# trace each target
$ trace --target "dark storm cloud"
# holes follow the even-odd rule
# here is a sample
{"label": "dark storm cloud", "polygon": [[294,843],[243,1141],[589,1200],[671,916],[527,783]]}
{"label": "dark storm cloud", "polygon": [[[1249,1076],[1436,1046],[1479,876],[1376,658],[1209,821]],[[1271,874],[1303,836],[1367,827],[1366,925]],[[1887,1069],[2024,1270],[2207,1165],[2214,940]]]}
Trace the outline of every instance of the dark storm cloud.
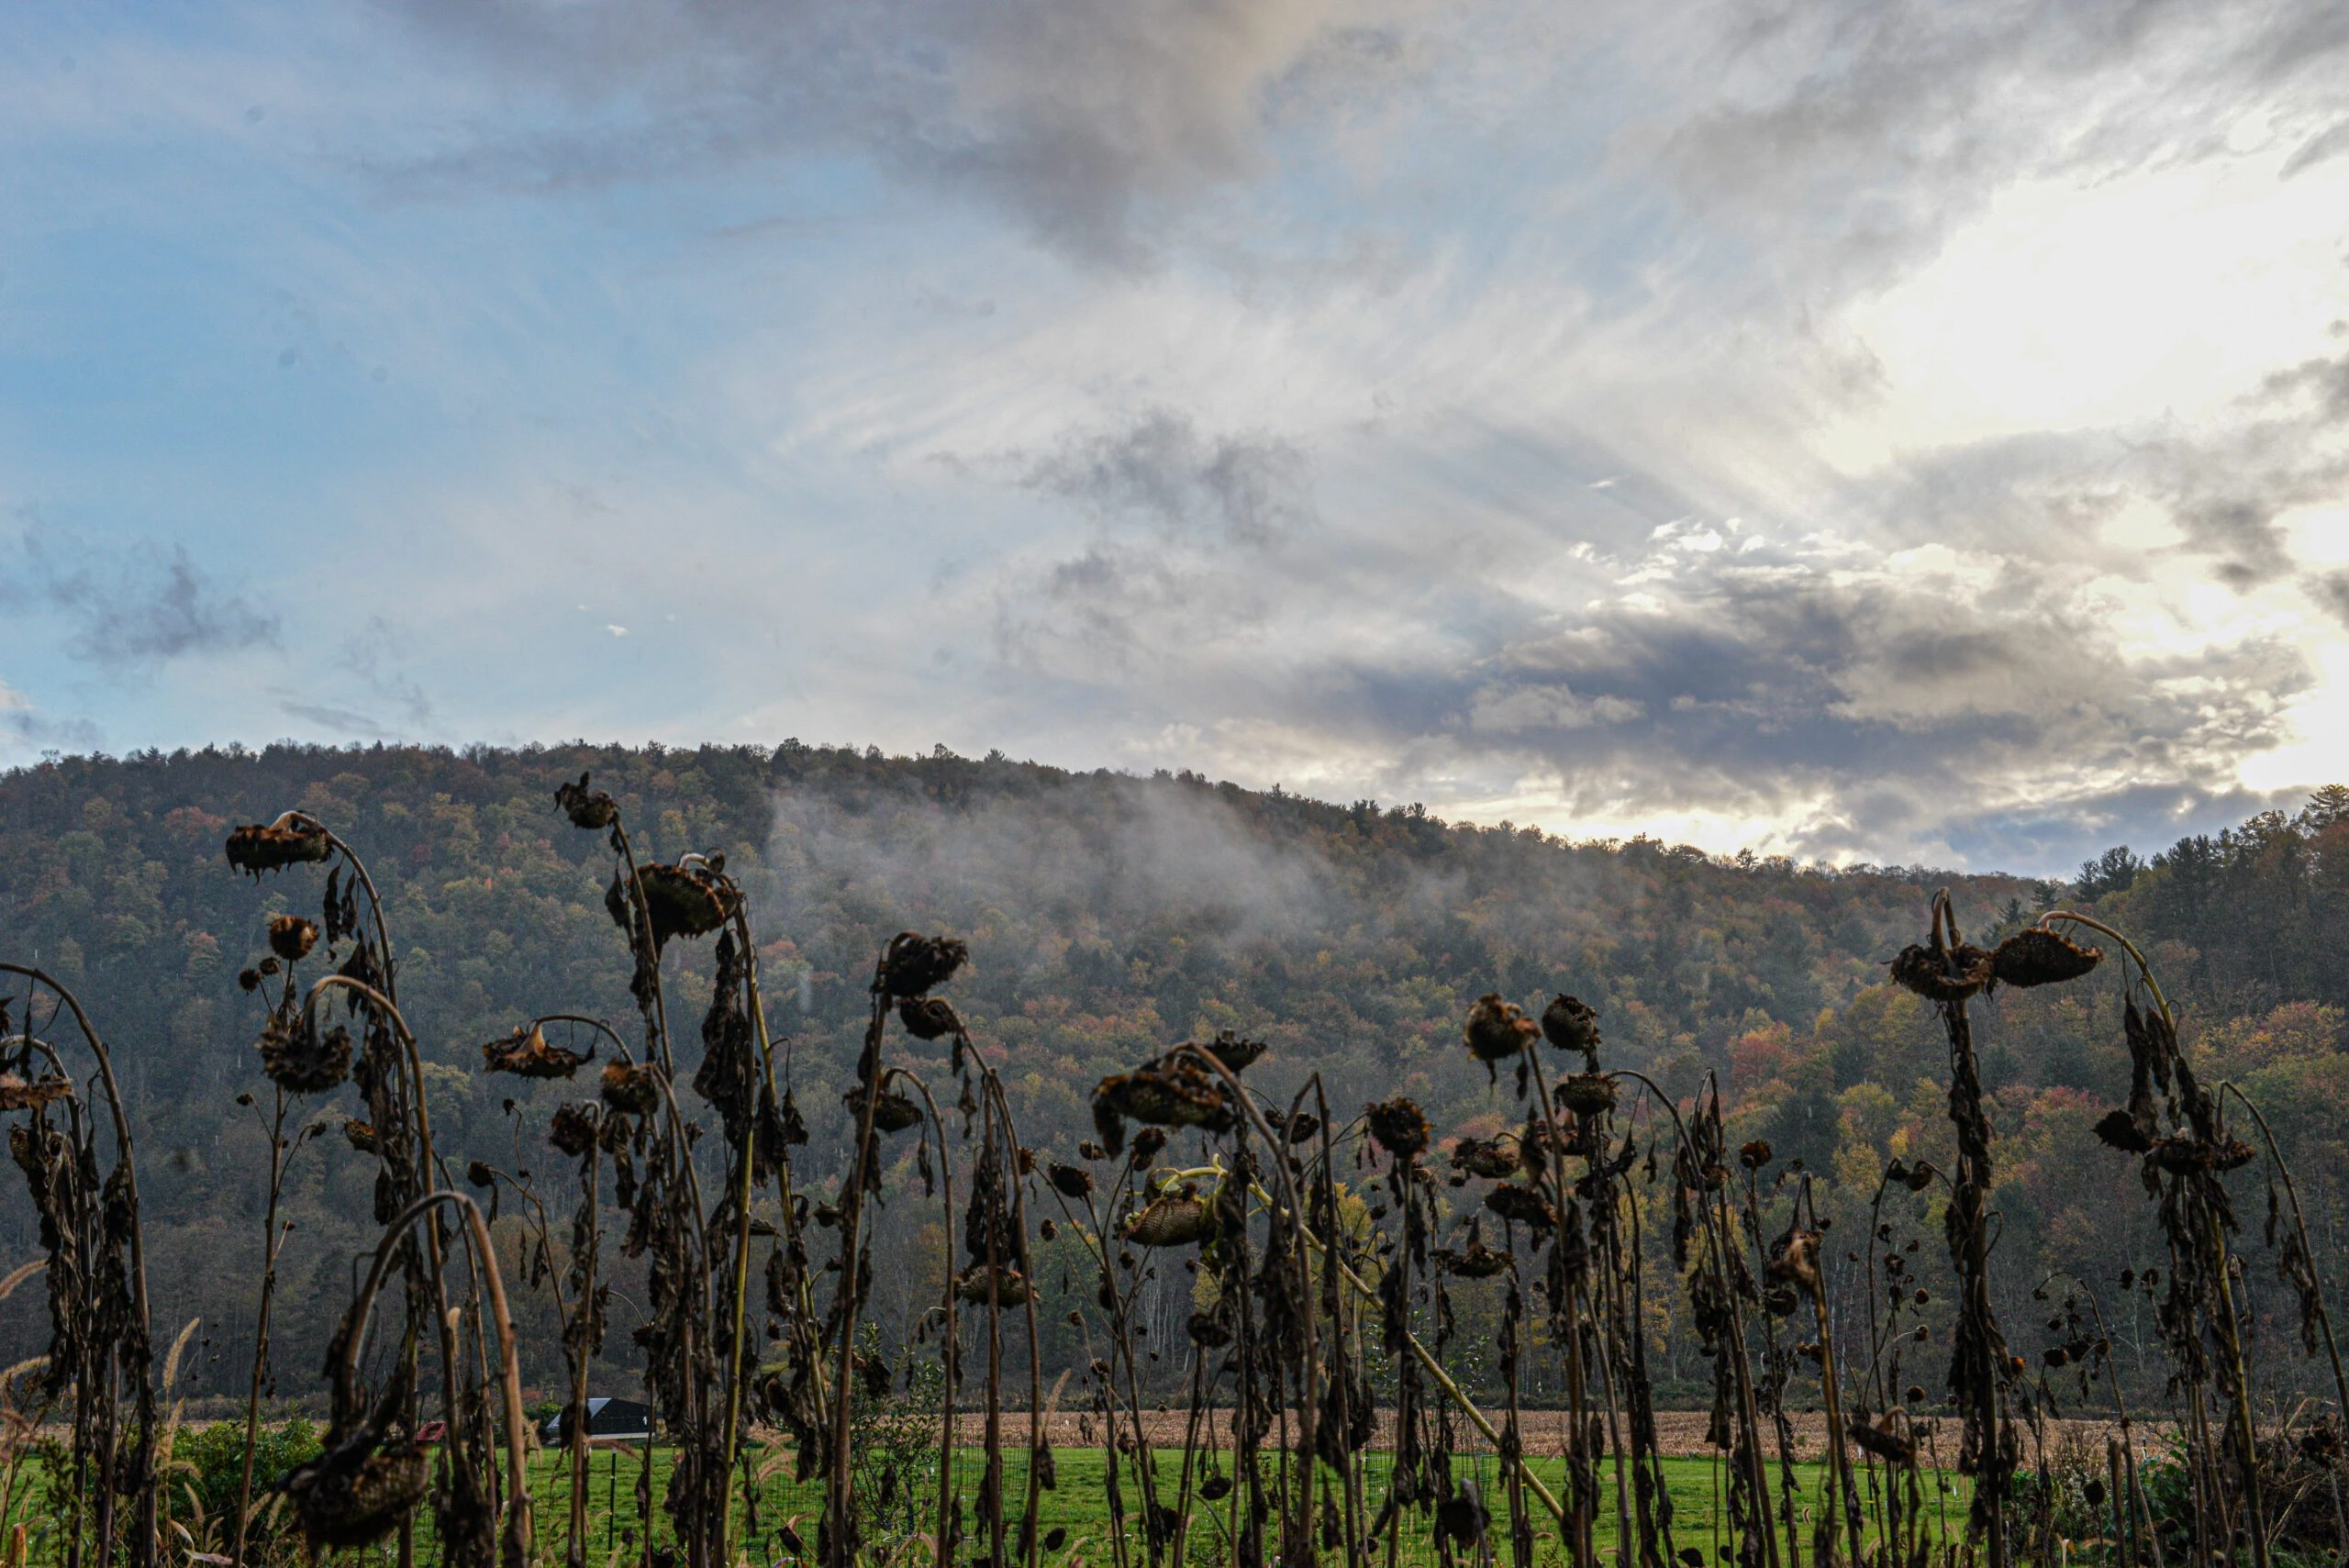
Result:
{"label": "dark storm cloud", "polygon": [[1879,553],[1817,546],[1689,550],[1666,539],[1651,558],[1628,563],[1617,595],[1463,663],[1328,668],[1296,693],[1303,723],[1399,754],[1438,740],[1458,772],[1550,779],[1569,817],[1637,800],[1643,810],[1796,819],[1807,852],[1886,855],[1887,847],[1931,841],[1946,856],[1993,845],[2030,854],[2027,864],[2138,819],[2232,810],[2249,796],[2232,781],[2236,759],[2283,739],[2277,706],[2311,678],[2296,651],[2267,642],[2125,660],[2099,605],[2028,559],[1889,562]]}
{"label": "dark storm cloud", "polygon": [[529,0],[386,0],[436,45],[457,47],[513,80],[542,85],[557,101],[560,128],[531,138],[470,138],[436,155],[383,171],[408,187],[476,183],[565,185],[697,172],[788,151],[859,150],[915,177],[1005,207],[1045,243],[1088,260],[1127,266],[1148,259],[1144,208],[1246,173],[1258,164],[1260,136],[1278,100],[1391,70],[1392,42],[1358,10],[1324,0],[1007,0],[984,6],[925,0],[848,6],[808,0],[637,0],[591,6],[551,6]]}

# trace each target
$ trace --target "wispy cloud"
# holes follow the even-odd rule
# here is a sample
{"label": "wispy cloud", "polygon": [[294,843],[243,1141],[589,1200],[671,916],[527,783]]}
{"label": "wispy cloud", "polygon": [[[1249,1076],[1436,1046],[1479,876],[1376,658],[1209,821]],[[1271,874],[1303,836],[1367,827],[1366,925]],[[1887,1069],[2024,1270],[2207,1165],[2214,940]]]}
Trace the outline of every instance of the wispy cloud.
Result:
{"label": "wispy cloud", "polygon": [[194,562],[184,545],[142,545],[127,558],[101,559],[68,545],[52,532],[37,525],[25,538],[23,550],[36,601],[64,617],[71,628],[64,645],[76,657],[114,674],[143,671],[180,658],[234,653],[277,643],[280,619],[239,593],[222,588]]}
{"label": "wispy cloud", "polygon": [[1389,69],[1379,12],[1318,0],[1019,0],[975,8],[941,0],[902,0],[863,8],[798,3],[750,6],[670,0],[588,8],[549,7],[522,0],[406,0],[395,6],[432,46],[545,93],[572,111],[557,129],[478,132],[431,154],[384,162],[384,176],[411,192],[484,184],[550,189],[698,174],[796,155],[861,152],[930,186],[990,202],[1044,241],[1080,260],[1129,267],[1150,260],[1159,207],[1263,170],[1281,105],[1319,79],[1372,77]]}
{"label": "wispy cloud", "polygon": [[1029,467],[1024,482],[1035,489],[1076,502],[1100,517],[1140,518],[1175,537],[1204,526],[1234,546],[1262,546],[1318,520],[1309,457],[1294,442],[1271,435],[1204,435],[1187,416],[1158,407],[1115,429],[1075,436]]}

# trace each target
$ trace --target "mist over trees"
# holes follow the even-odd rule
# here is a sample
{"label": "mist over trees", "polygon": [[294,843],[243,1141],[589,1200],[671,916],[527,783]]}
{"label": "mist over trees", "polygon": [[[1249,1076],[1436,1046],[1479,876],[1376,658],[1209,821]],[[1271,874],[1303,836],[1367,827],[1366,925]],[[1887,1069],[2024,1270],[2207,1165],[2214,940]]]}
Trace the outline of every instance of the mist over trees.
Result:
{"label": "mist over trees", "polygon": [[[433,1123],[451,1159],[555,1166],[533,1134],[565,1090],[483,1073],[481,1048],[534,1013],[559,1007],[626,1017],[629,964],[604,907],[605,856],[552,811],[554,787],[586,770],[618,799],[650,855],[720,851],[750,899],[772,1018],[816,1141],[800,1158],[811,1179],[833,1182],[849,1159],[834,1111],[851,1078],[875,951],[898,929],[953,932],[972,949],[955,999],[1033,1144],[1063,1151],[1089,1133],[1093,1085],[1178,1041],[1230,1030],[1270,1046],[1253,1077],[1281,1095],[1318,1070],[1341,1107],[1408,1094],[1447,1137],[1500,1132],[1515,1104],[1461,1048],[1462,1015],[1488,990],[1531,1006],[1568,991],[1598,1008],[1611,1065],[1644,1071],[1677,1097],[1719,1080],[1734,1139],[1757,1139],[1829,1184],[1825,1207],[1856,1241],[1887,1159],[1947,1161],[1946,1046],[1931,1006],[1886,982],[1886,962],[1921,933],[1932,893],[1946,885],[1971,940],[2007,934],[2061,901],[2137,934],[2178,1008],[2199,1072],[2236,1081],[2266,1113],[2297,1168],[2322,1273],[2340,1281],[2349,1121],[2349,789],[2144,854],[2119,847],[2084,866],[2074,885],[1883,866],[1827,871],[1650,841],[1570,843],[1529,828],[1449,826],[1415,806],[1324,803],[1179,774],[1141,778],[1018,762],[785,744],[782,748],[273,749],[58,760],[0,777],[0,917],[9,947],[75,986],[110,1037],[138,1132],[158,1325],[205,1318],[182,1385],[195,1395],[239,1393],[258,1281],[267,1131],[239,1095],[263,1088],[252,1047],[263,1011],[238,977],[265,949],[265,917],[315,901],[299,870],[245,883],[219,859],[228,828],[297,808],[330,824],[369,859],[397,942],[402,1006],[422,1040]],[[2089,1130],[2129,1087],[2116,976],[2056,991],[2003,993],[1976,1009],[1997,1159],[2002,1313],[2027,1329],[2032,1281],[2063,1269],[2106,1292],[2124,1369],[2158,1378],[2150,1305],[2119,1278],[2162,1259],[2134,1171]],[[274,1361],[280,1395],[306,1393],[362,1251],[373,1162],[330,1134],[293,1156]],[[900,1335],[939,1283],[918,1216],[884,1212],[874,1319]],[[2279,1391],[2305,1374],[2287,1290],[2250,1233],[2245,1284],[2264,1340],[2257,1376]],[[1680,1305],[1658,1302],[1659,1392],[1694,1396],[1703,1377]],[[551,1309],[526,1288],[517,1299],[540,1385],[556,1375]],[[708,999],[710,952],[684,943],[672,995],[693,1014]],[[39,1349],[40,1308],[27,1296],[0,1305],[10,1359]],[[31,1212],[0,1204],[0,1265],[33,1254]],[[334,1134],[353,1107],[347,1089],[304,1106]],[[525,1280],[522,1230],[509,1211],[495,1228]],[[608,1382],[627,1380],[623,1298]],[[1468,1340],[1495,1310],[1464,1290]],[[1155,1307],[1170,1324],[1188,1307],[1172,1289]]]}

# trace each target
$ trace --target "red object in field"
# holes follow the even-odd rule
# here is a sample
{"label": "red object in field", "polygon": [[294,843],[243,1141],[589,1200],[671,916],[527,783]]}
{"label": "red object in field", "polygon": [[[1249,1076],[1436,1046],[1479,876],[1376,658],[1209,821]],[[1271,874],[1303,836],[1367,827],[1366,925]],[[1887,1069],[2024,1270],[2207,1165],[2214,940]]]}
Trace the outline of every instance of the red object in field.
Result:
{"label": "red object in field", "polygon": [[446,1421],[437,1419],[423,1423],[416,1429],[415,1440],[419,1445],[428,1445],[444,1441],[447,1435]]}

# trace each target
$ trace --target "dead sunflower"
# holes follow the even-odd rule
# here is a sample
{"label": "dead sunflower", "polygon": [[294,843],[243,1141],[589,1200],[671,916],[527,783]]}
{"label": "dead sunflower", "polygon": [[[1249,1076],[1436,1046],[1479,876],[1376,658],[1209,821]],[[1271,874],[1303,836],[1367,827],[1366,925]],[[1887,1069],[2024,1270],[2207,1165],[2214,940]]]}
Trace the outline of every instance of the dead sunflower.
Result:
{"label": "dead sunflower", "polygon": [[429,1478],[425,1451],[412,1441],[402,1440],[387,1444],[353,1463],[334,1468],[332,1453],[296,1469],[287,1479],[284,1488],[293,1500],[298,1522],[315,1554],[319,1549],[363,1547],[384,1537],[416,1510],[427,1492]]}
{"label": "dead sunflower", "polygon": [[1874,1455],[1899,1465],[1912,1464],[1916,1456],[1915,1443],[1895,1429],[1892,1418],[1888,1412],[1876,1423],[1855,1421],[1850,1429],[1851,1439],[1858,1447]]}
{"label": "dead sunflower", "polygon": [[1267,1048],[1263,1042],[1241,1038],[1233,1030],[1226,1029],[1219,1032],[1215,1039],[1201,1047],[1233,1073],[1241,1073],[1262,1057]]}
{"label": "dead sunflower", "polygon": [[723,856],[685,856],[674,864],[650,863],[640,866],[638,873],[656,944],[663,943],[672,937],[697,938],[716,930],[730,917],[740,900],[740,891],[723,875]]}
{"label": "dead sunflower", "polygon": [[259,876],[262,871],[282,869],[292,864],[322,862],[331,853],[331,841],[324,828],[295,812],[287,812],[269,825],[246,825],[234,828],[226,842],[225,856],[232,868]]}
{"label": "dead sunflower", "polygon": [[1461,1140],[1452,1151],[1451,1162],[1455,1168],[1475,1176],[1490,1179],[1505,1178],[1515,1173],[1521,1164],[1520,1142],[1514,1134],[1503,1133],[1488,1140]]}
{"label": "dead sunflower", "polygon": [[1193,1342],[1206,1349],[1218,1349],[1230,1343],[1233,1336],[1231,1329],[1219,1311],[1212,1309],[1192,1311],[1186,1322],[1186,1335]]}
{"label": "dead sunflower", "polygon": [[1597,1051],[1601,1040],[1598,1016],[1593,1008],[1570,995],[1559,994],[1545,1008],[1541,1019],[1542,1032],[1559,1050],[1581,1051],[1596,1071]]}
{"label": "dead sunflower", "polygon": [[1772,1245],[1765,1264],[1765,1275],[1775,1283],[1790,1285],[1815,1298],[1820,1290],[1820,1232],[1792,1227]]}
{"label": "dead sunflower", "polygon": [[649,1114],[657,1106],[660,1097],[660,1082],[656,1069],[651,1066],[615,1062],[607,1064],[601,1075],[601,1096],[606,1104],[625,1114],[640,1116]]}
{"label": "dead sunflower", "polygon": [[339,1024],[321,1037],[309,1018],[273,1014],[258,1044],[265,1074],[276,1084],[293,1093],[324,1093],[340,1084],[348,1074],[354,1042],[347,1028]]}
{"label": "dead sunflower", "polygon": [[2188,1137],[2163,1138],[2153,1145],[2150,1156],[2153,1164],[2173,1174],[2188,1174],[2205,1172],[2224,1172],[2237,1169],[2254,1157],[2254,1151],[2247,1142],[2233,1139],[2204,1140]]}
{"label": "dead sunflower", "polygon": [[1601,1073],[1586,1073],[1566,1077],[1557,1087],[1556,1098],[1559,1105],[1578,1117],[1591,1117],[1611,1110],[1617,1103],[1617,1089],[1614,1081]]}
{"label": "dead sunflower", "polygon": [[550,1120],[549,1141],[559,1152],[575,1158],[584,1155],[596,1147],[599,1129],[594,1109],[590,1105],[573,1103],[559,1106]]}
{"label": "dead sunflower", "polygon": [[926,936],[907,930],[893,938],[885,951],[880,983],[891,997],[918,997],[948,980],[968,961],[967,945],[959,939]]}
{"label": "dead sunflower", "polygon": [[955,1294],[963,1300],[975,1304],[1005,1307],[1022,1306],[1037,1297],[1034,1289],[1019,1269],[1004,1266],[990,1272],[985,1263],[977,1263],[966,1269],[956,1280]]}
{"label": "dead sunflower", "polygon": [[1371,1135],[1382,1149],[1397,1161],[1409,1161],[1426,1150],[1432,1139],[1432,1129],[1426,1116],[1415,1103],[1405,1096],[1398,1096],[1365,1106],[1364,1113]]}
{"label": "dead sunflower", "polygon": [[1228,1132],[1234,1124],[1233,1114],[1220,1082],[1195,1062],[1177,1058],[1170,1066],[1152,1063],[1132,1073],[1103,1079],[1093,1095],[1092,1105],[1096,1126],[1108,1152],[1123,1152],[1125,1120],[1129,1118],[1157,1127],[1200,1127],[1213,1133]]}
{"label": "dead sunflower", "polygon": [[319,935],[319,928],[309,919],[296,915],[282,914],[271,917],[268,924],[268,942],[273,953],[287,963],[297,962],[311,951]]}
{"label": "dead sunflower", "polygon": [[482,1051],[485,1072],[507,1073],[528,1078],[569,1078],[592,1059],[594,1051],[581,1052],[551,1046],[537,1023],[518,1026],[508,1035],[484,1044]]}
{"label": "dead sunflower", "polygon": [[1490,992],[1473,1003],[1464,1026],[1464,1042],[1473,1057],[1489,1065],[1520,1054],[1540,1034],[1539,1027],[1519,1006]]}
{"label": "dead sunflower", "polygon": [[1467,1245],[1457,1253],[1447,1249],[1438,1249],[1434,1257],[1440,1268],[1456,1277],[1471,1279],[1488,1278],[1507,1271],[1513,1262],[1508,1254],[1488,1247],[1483,1240],[1477,1226],[1472,1223]]}
{"label": "dead sunflower", "polygon": [[1556,1213],[1541,1194],[1530,1187],[1505,1184],[1487,1191],[1484,1201],[1485,1207],[1504,1219],[1525,1225],[1536,1229],[1548,1229],[1556,1224]]}
{"label": "dead sunflower", "polygon": [[73,1094],[71,1079],[54,1074],[46,1074],[30,1081],[13,1072],[0,1073],[0,1111],[38,1109]]}
{"label": "dead sunflower", "polygon": [[962,1032],[963,1025],[954,1008],[943,998],[906,996],[898,1001],[897,1009],[900,1021],[908,1033],[920,1040],[933,1040]]}
{"label": "dead sunflower", "polygon": [[597,830],[610,827],[618,817],[617,802],[607,792],[589,790],[589,773],[584,771],[577,783],[563,783],[556,791],[556,803],[573,825],[582,829]]}
{"label": "dead sunflower", "polygon": [[1121,1234],[1129,1242],[1148,1247],[1175,1247],[1192,1245],[1205,1239],[1210,1231],[1211,1212],[1208,1205],[1190,1193],[1163,1193],[1141,1209],[1128,1215],[1121,1225]]}
{"label": "dead sunflower", "polygon": [[2066,982],[2085,976],[2096,967],[2103,956],[2100,949],[2084,947],[2049,929],[2034,927],[2017,933],[2001,942],[1992,955],[1992,966],[1997,983],[2020,988]]}
{"label": "dead sunflower", "polygon": [[1458,1548],[1475,1549],[1482,1543],[1489,1528],[1490,1515],[1481,1500],[1479,1490],[1474,1480],[1463,1482],[1451,1496],[1439,1503],[1436,1509],[1436,1536],[1439,1546],[1448,1540]]}
{"label": "dead sunflower", "polygon": [[1971,945],[1962,944],[1954,950],[1913,944],[1904,949],[1890,963],[1890,979],[1929,1000],[1946,1004],[1962,1001],[1980,992],[1993,979],[1992,956]]}
{"label": "dead sunflower", "polygon": [[[921,1110],[909,1096],[884,1089],[874,1106],[873,1126],[877,1132],[892,1134],[918,1126],[923,1119]],[[841,1095],[851,1116],[861,1123],[864,1106],[863,1090],[859,1088],[848,1091]]]}

